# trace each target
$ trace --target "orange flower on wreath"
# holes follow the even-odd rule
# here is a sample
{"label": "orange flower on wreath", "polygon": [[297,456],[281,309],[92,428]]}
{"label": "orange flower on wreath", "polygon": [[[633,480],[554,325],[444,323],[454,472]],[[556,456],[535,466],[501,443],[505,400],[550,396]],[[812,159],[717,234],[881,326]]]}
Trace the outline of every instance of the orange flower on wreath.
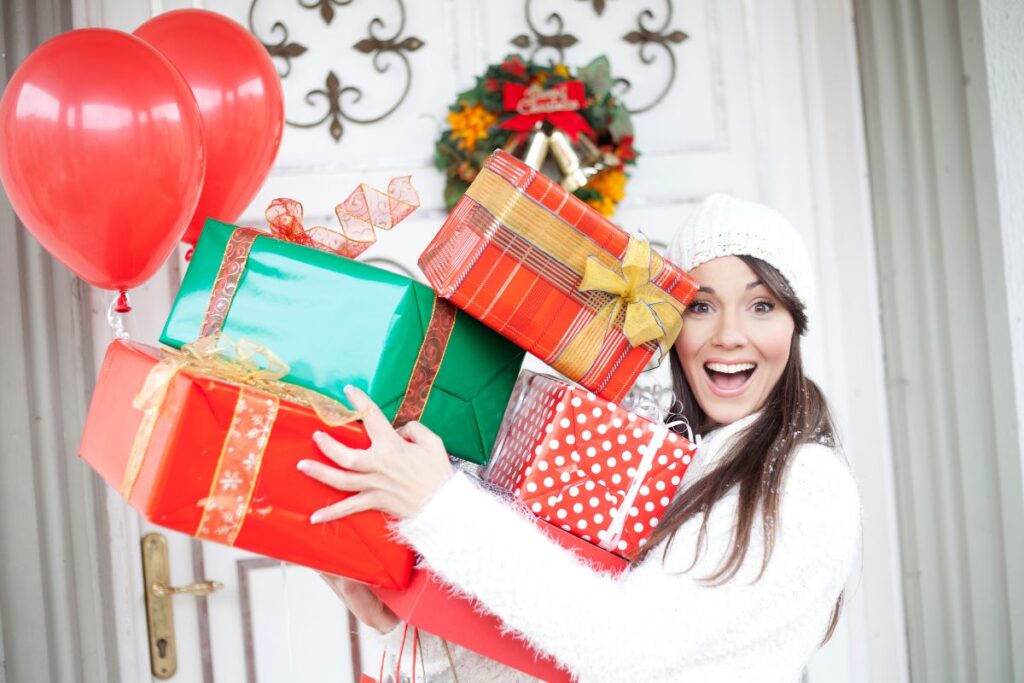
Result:
{"label": "orange flower on wreath", "polygon": [[450,111],[448,115],[448,122],[452,129],[451,137],[456,140],[459,148],[469,151],[474,151],[479,140],[487,137],[489,128],[497,122],[497,116],[478,104],[467,106],[463,104],[460,111]]}
{"label": "orange flower on wreath", "polygon": [[587,187],[595,190],[606,197],[617,203],[625,197],[625,187],[627,180],[627,176],[621,167],[607,169],[600,172],[590,179]]}
{"label": "orange flower on wreath", "polygon": [[602,216],[609,217],[615,214],[616,203],[606,196],[602,196],[598,198],[586,200],[588,204],[599,212]]}
{"label": "orange flower on wreath", "polygon": [[602,197],[588,200],[588,203],[603,215],[610,216],[614,214],[616,204],[625,197],[625,187],[627,176],[621,167],[603,170],[593,177],[585,187],[599,193]]}

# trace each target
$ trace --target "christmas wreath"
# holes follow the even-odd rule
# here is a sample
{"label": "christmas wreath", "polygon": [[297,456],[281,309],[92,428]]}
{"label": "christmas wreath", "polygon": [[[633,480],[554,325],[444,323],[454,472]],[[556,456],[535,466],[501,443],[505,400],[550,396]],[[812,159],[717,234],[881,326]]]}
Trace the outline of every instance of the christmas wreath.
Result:
{"label": "christmas wreath", "polygon": [[613,82],[608,59],[602,55],[573,74],[565,64],[538,65],[513,55],[487,69],[471,89],[459,94],[448,115],[449,130],[445,130],[436,144],[435,163],[446,175],[445,200],[449,210],[465,192],[492,150],[501,148],[521,158],[528,164],[553,176],[567,189],[605,215],[610,216],[624,196],[627,177],[625,166],[635,164],[637,153],[633,147],[633,128],[628,110],[612,93]]}

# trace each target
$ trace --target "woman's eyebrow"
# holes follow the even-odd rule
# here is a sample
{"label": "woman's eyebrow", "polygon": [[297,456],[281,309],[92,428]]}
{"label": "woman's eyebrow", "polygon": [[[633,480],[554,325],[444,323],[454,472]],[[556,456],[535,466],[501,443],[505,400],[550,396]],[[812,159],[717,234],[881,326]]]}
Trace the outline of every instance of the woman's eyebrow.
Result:
{"label": "woman's eyebrow", "polygon": [[746,286],[746,290],[749,290],[761,285],[765,284],[760,280],[756,280],[756,281],[751,282]]}
{"label": "woman's eyebrow", "polygon": [[703,285],[699,287],[698,291],[703,293],[714,294],[715,294],[715,290],[712,288],[708,286],[703,286]]}

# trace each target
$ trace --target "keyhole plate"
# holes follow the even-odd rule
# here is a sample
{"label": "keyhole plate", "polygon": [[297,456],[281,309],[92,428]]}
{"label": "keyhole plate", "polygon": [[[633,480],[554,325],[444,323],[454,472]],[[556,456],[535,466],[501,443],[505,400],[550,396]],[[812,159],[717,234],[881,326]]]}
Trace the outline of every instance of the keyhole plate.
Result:
{"label": "keyhole plate", "polygon": [[169,679],[177,672],[177,656],[175,640],[172,595],[157,595],[152,588],[156,584],[166,586],[171,585],[169,571],[168,548],[166,538],[160,533],[149,533],[141,539],[148,628],[152,675],[158,679]]}

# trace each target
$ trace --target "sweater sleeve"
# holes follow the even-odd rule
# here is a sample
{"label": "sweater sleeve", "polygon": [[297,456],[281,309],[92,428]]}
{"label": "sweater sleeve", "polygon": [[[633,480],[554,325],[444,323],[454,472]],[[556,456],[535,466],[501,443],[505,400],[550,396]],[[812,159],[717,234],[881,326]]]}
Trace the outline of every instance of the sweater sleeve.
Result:
{"label": "sweater sleeve", "polygon": [[597,572],[539,530],[538,523],[481,489],[461,473],[452,478],[416,516],[399,523],[399,532],[442,578],[472,596],[540,651],[550,655],[584,680],[603,680],[616,670],[635,680],[658,680],[667,672],[680,671],[710,656],[723,656],[769,639],[795,622],[814,618],[825,629],[822,607],[833,604],[847,577],[859,538],[859,498],[850,472],[831,450],[805,445],[796,455],[785,480],[774,552],[761,577],[760,520],[756,521],[751,548],[738,575],[720,586],[701,580],[717,567],[730,543],[735,507],[724,499],[712,510],[706,547],[692,571],[693,545],[685,543],[685,525],[663,560],[661,548],[653,549],[644,562],[617,577]]}

